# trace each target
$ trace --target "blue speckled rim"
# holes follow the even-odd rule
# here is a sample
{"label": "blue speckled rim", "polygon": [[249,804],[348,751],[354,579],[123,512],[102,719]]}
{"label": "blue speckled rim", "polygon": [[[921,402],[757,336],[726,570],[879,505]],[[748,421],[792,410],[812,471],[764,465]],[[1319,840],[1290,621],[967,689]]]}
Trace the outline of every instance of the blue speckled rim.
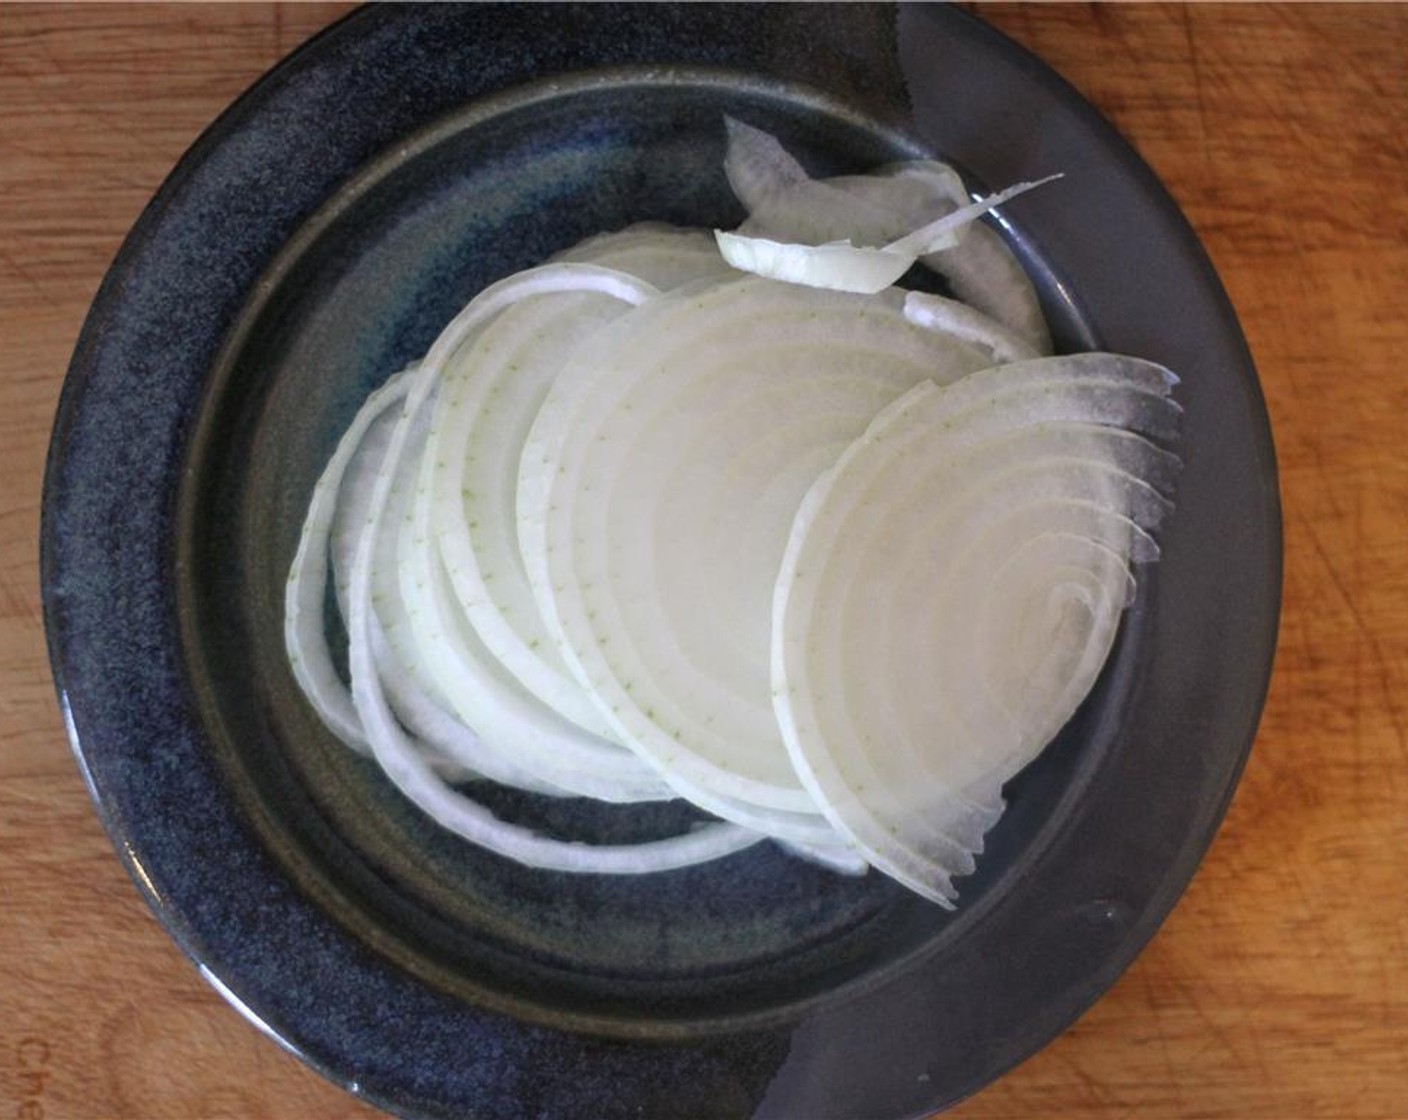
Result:
{"label": "blue speckled rim", "polygon": [[[51,659],[69,733],[102,820],[144,896],[205,977],[254,1023],[335,1082],[402,1115],[499,1117],[568,1116],[918,1117],[971,1093],[1054,1037],[1110,985],[1147,941],[1186,885],[1220,821],[1250,747],[1270,674],[1280,596],[1280,520],[1274,458],[1263,401],[1234,314],[1195,236],[1144,163],[1075,92],[1033,57],[956,10],[839,6],[523,7],[366,9],[293,54],[228,110],[190,150],[138,222],[101,287],[77,346],[57,415],[46,480],[40,559]],[[519,1022],[466,1005],[394,968],[302,897],[258,843],[211,763],[180,653],[172,571],[176,486],[206,375],[228,329],[269,260],[330,194],[387,145],[474,98],[545,75],[587,68],[654,64],[724,66],[811,85],[916,135],[994,183],[1062,167],[1083,172],[1093,223],[1034,197],[1028,219],[1107,345],[1162,361],[1185,374],[1187,471],[1159,577],[1152,630],[1123,735],[1129,743],[1089,785],[1019,891],[1009,891],[956,946],[895,983],[791,1026],[660,1047],[611,1042]]]}

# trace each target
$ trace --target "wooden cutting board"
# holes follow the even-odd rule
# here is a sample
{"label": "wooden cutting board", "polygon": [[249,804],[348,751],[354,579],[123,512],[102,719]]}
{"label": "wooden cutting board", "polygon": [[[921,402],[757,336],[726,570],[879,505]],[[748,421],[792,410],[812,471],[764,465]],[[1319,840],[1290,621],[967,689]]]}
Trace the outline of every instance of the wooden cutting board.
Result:
{"label": "wooden cutting board", "polygon": [[[1153,164],[1202,236],[1240,314],[1262,376],[1281,458],[1287,553],[1283,635],[1265,720],[1242,787],[1208,859],[1172,918],[1114,990],[1060,1040],[953,1113],[969,1120],[1031,1116],[1177,1118],[1408,1117],[1408,437],[1408,7],[979,5],[977,12],[1044,58],[1094,102]],[[65,367],[85,310],[121,238],[186,145],[243,87],[346,7],[254,5],[198,7],[0,7],[0,1118],[325,1118],[375,1115],[265,1040],[206,987],[147,912],[101,832],[66,744],[46,665],[36,575],[39,489],[48,431]]]}

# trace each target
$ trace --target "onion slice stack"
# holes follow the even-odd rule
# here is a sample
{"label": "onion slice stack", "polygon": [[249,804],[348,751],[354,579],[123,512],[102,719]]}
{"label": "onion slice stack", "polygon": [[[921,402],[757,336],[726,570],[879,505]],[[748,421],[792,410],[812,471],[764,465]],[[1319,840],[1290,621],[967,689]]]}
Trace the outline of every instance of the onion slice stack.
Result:
{"label": "onion slice stack", "polygon": [[[429,461],[430,419],[446,367],[478,343],[504,313],[542,297],[596,293],[630,305],[657,293],[653,287],[634,277],[594,265],[555,264],[517,274],[483,291],[443,332],[422,363],[374,397],[355,419],[318,487],[294,565],[287,597],[286,634],[296,674],[319,708],[342,718],[334,728],[345,739],[364,742],[381,768],[406,797],[443,826],[480,846],[534,867],[575,872],[648,873],[713,859],[756,842],[759,836],[731,824],[708,824],[673,838],[635,845],[597,846],[559,841],[502,821],[446,780],[469,775],[446,766],[443,746],[413,733],[411,713],[392,702],[396,675],[388,670],[387,615],[412,629],[429,681],[420,682],[422,696],[444,696],[465,727],[460,741],[486,753],[467,769],[537,792],[596,796],[617,802],[670,796],[652,772],[623,747],[585,735],[534,702],[481,648],[453,604],[441,557],[431,549],[415,508],[425,505],[413,481]],[[353,722],[342,702],[318,618],[334,495],[365,509],[342,590],[347,624]],[[371,486],[344,476],[369,435],[374,437],[364,454],[377,464]],[[381,419],[398,401],[402,407],[388,431]],[[388,558],[398,570],[387,577]]]}
{"label": "onion slice stack", "polygon": [[1130,565],[1158,555],[1150,533],[1166,512],[1176,460],[1145,437],[1171,437],[1181,410],[1168,396],[1176,379],[1164,368],[1134,359],[1084,355],[1041,359],[988,369],[945,388],[922,383],[883,411],[808,492],[794,521],[773,602],[772,683],[777,719],[798,773],[828,818],[876,866],[928,898],[951,905],[953,876],[967,871],[1001,805],[1000,787],[1053,738],[1089,690],[1104,663],[1133,587]]}
{"label": "onion slice stack", "polygon": [[[425,356],[374,392],[353,419],[314,489],[286,590],[285,638],[294,678],[330,732],[373,760],[411,803],[465,840],[536,869],[633,875],[685,867],[770,839],[800,857],[850,875],[874,868],[947,907],[1004,810],[1003,785],[1055,738],[1097,679],[1134,591],[1136,566],[1154,560],[1179,460],[1158,444],[1176,437],[1180,413],[1167,369],[1110,353],[1055,357],[1034,289],[999,235],[977,219],[1030,184],[974,201],[950,167],[922,159],[869,174],[816,180],[771,136],[731,120],[726,175],[751,217],[733,234],[645,224],[592,238],[483,290],[449,323]],[[599,846],[547,837],[497,818],[474,797],[477,782],[622,805],[682,797],[719,819],[649,843]],[[957,299],[891,287],[916,258],[939,272]],[[328,574],[347,637],[345,677],[329,642]]]}
{"label": "onion slice stack", "polygon": [[769,686],[769,604],[790,526],[804,491],[883,406],[923,379],[955,380],[992,362],[982,349],[910,322],[897,292],[881,300],[750,278],[686,289],[635,308],[598,334],[556,381],[529,439],[520,477],[520,536],[540,607],[559,638],[564,655],[620,738],[651,763],[676,790],[718,815],[788,840],[819,843],[829,831],[789,762],[772,710]]}

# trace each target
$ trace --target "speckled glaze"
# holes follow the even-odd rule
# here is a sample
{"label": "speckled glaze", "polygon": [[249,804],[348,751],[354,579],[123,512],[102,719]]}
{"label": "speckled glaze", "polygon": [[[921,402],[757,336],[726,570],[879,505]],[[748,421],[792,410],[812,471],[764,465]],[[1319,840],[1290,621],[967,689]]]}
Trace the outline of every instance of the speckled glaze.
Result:
{"label": "speckled glaze", "polygon": [[[324,1074],[398,1115],[501,1118],[902,1117],[923,1115],[972,1092],[1054,1036],[1113,982],[1173,905],[1220,821],[1256,727],[1274,644],[1281,549],[1273,454],[1256,379],[1231,310],[1194,236],[1151,174],[1087,105],[1036,60],[956,11],[860,5],[512,7],[364,9],[295,53],[231,108],[188,153],[134,229],[93,304],[59,406],[46,483],[41,561],[53,667],[72,740],[106,827],[153,909],[208,979],[244,1014]],[[1101,684],[1059,742],[1008,789],[1010,807],[952,916],[877,877],[839,879],[763,845],[705,867],[624,881],[533,872],[472,849],[423,820],[368,766],[331,741],[299,698],[281,654],[281,591],[310,488],[339,431],[369,388],[426,348],[440,325],[479,288],[591,233],[644,219],[722,226],[740,217],[720,172],[725,111],[776,131],[818,171],[858,169],[902,154],[941,153],[989,184],[1066,169],[1068,183],[1022,202],[1012,240],[1037,274],[1061,343],[1136,352],[1181,371],[1187,419],[1179,510]],[[564,836],[606,838],[658,834],[689,819],[678,804],[618,812],[503,793],[497,811]]]}

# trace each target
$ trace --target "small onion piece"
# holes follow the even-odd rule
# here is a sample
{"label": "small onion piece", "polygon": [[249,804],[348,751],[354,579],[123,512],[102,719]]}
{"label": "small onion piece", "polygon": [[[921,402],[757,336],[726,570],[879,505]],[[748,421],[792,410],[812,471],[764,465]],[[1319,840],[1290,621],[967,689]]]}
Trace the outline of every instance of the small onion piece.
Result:
{"label": "small onion piece", "polygon": [[814,246],[780,242],[716,230],[715,235],[721,254],[733,267],[768,278],[820,288],[873,295],[894,284],[923,255],[954,248],[963,229],[982,215],[1022,194],[1062,177],[1058,174],[1034,181],[1018,183],[953,211],[885,245],[875,248],[856,247],[848,241]]}
{"label": "small onion piece", "polygon": [[[842,180],[813,180],[801,165],[771,134],[728,118],[728,144],[724,168],[729,184],[750,215],[736,232],[746,236],[816,245],[845,240],[860,246],[881,246],[938,214],[931,206],[921,210],[918,221],[896,214],[892,198],[862,197],[862,191],[842,189]],[[886,187],[884,181],[871,176],[857,177],[874,186]]]}
{"label": "small onion piece", "polygon": [[[782,243],[800,243],[814,246],[845,239],[858,246],[879,247],[972,201],[958,174],[950,166],[934,160],[911,160],[882,166],[872,173],[813,180],[771,134],[729,119],[725,170],[733,190],[749,211],[749,218],[735,233]],[[921,254],[920,262],[943,277],[957,298],[1005,325],[1043,354],[1051,352],[1050,333],[1031,279],[996,230],[981,222],[972,222],[958,231],[958,244]]]}
{"label": "small onion piece", "polygon": [[1026,338],[976,309],[958,301],[925,293],[911,292],[905,297],[904,314],[909,321],[930,330],[943,333],[986,350],[991,356],[993,364],[1002,364],[1040,357],[1040,352]]}
{"label": "small onion piece", "polygon": [[370,751],[349,690],[337,672],[326,637],[325,603],[329,557],[329,543],[344,477],[373,424],[404,400],[408,384],[415,371],[413,367],[394,376],[367,398],[340,439],[338,445],[315,485],[291,567],[285,594],[284,641],[295,680],[325,726],[343,743],[364,754]]}
{"label": "small onion piece", "polygon": [[714,240],[708,231],[683,228],[655,222],[640,222],[616,232],[594,236],[554,256],[553,261],[596,265],[631,275],[662,291],[669,291],[704,278],[723,279],[730,270],[719,254]]}
{"label": "small onion piece", "polygon": [[[997,229],[983,221],[966,226],[958,245],[921,255],[920,262],[945,280],[955,298],[994,319],[1024,339],[1041,355],[1052,353],[1051,333],[1031,278]],[[904,212],[909,215],[907,227],[923,221],[925,214],[946,213],[972,199],[953,169],[933,161],[912,161],[883,167],[873,176],[855,176],[854,181],[869,180],[894,184],[892,194],[899,197],[898,184],[918,186],[929,195],[922,207],[912,206]]]}
{"label": "small onion piece", "polygon": [[794,189],[810,182],[811,178],[804,168],[772,134],[727,115],[725,121],[728,143],[724,166],[725,175],[735,195],[751,213],[762,209]]}
{"label": "small onion piece", "polygon": [[1062,178],[1063,173],[1056,173],[1036,180],[1017,183],[958,208],[882,247],[884,251],[905,254],[911,253],[916,257],[955,247],[958,243],[958,235],[968,224],[999,206],[1025,193]]}

